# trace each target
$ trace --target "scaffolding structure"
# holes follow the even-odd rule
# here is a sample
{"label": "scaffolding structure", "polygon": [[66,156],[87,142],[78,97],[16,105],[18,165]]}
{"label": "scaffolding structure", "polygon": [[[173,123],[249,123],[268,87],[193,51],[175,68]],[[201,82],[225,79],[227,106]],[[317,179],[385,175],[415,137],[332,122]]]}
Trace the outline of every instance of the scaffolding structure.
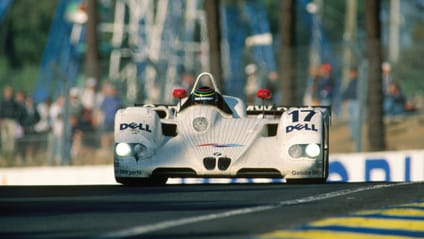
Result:
{"label": "scaffolding structure", "polygon": [[224,71],[226,82],[226,92],[231,92],[231,94],[240,98],[245,99],[244,87],[246,83],[245,67],[249,64],[256,65],[258,77],[257,78],[259,87],[265,87],[268,73],[272,71],[276,71],[276,65],[273,46],[273,38],[270,29],[265,7],[263,1],[259,0],[251,0],[242,3],[236,2],[231,3],[221,2],[221,18],[223,49],[223,53],[224,57],[223,61]]}
{"label": "scaffolding structure", "polygon": [[[112,50],[110,57],[109,77],[114,80],[126,81],[127,88],[127,99],[131,101],[168,103],[172,101],[171,92],[174,87],[179,84],[179,77],[182,72],[188,70],[207,70],[208,64],[208,49],[206,29],[206,18],[200,0],[146,0],[142,1],[132,0],[118,0],[115,4],[113,24],[109,28],[112,35]],[[194,38],[196,33],[200,35],[199,39]]]}
{"label": "scaffolding structure", "polygon": [[[113,1],[99,1],[100,5],[108,4],[108,18],[101,18],[98,29],[100,33],[108,35],[101,44],[111,46],[108,55],[107,71],[103,73],[103,77],[118,83],[128,103],[172,103],[172,89],[181,85],[181,77],[183,73],[188,72],[194,75],[209,70],[209,48],[207,36],[206,17],[202,0],[115,0]],[[270,31],[264,3],[260,0],[252,0],[244,3],[220,1],[221,26],[222,32],[221,44],[223,53],[222,64],[224,72],[224,91],[244,99],[245,69],[246,63],[244,59],[247,50],[260,71],[259,85],[264,88],[267,72],[276,70],[272,35]],[[38,103],[63,91],[65,82],[68,88],[76,85],[83,56],[79,50],[84,43],[86,29],[83,18],[71,19],[65,17],[72,5],[77,6],[84,4],[84,0],[60,0],[45,50],[34,95]]]}

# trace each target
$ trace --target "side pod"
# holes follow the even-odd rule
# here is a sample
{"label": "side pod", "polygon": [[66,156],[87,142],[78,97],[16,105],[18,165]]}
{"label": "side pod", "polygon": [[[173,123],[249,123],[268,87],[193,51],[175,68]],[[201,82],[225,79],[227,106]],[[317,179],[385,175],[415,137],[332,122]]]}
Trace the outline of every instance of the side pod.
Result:
{"label": "side pod", "polygon": [[163,138],[161,125],[159,116],[153,107],[129,107],[124,109],[120,109],[115,116],[115,123],[114,134],[116,143],[122,142],[131,143],[145,143],[146,146],[154,148],[161,144]]}

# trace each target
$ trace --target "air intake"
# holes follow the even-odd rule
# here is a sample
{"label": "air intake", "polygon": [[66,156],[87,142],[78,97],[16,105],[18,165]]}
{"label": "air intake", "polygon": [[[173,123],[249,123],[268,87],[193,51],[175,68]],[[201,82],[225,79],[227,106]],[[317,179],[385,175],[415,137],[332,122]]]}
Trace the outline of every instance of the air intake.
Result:
{"label": "air intake", "polygon": [[215,169],[216,165],[216,159],[213,157],[207,157],[203,159],[203,163],[205,167],[207,170],[211,170]]}
{"label": "air intake", "polygon": [[269,168],[243,168],[238,171],[237,174],[238,177],[243,177],[262,178],[281,178],[283,177],[279,171],[275,169]]}
{"label": "air intake", "polygon": [[218,166],[219,170],[227,170],[231,163],[231,158],[224,157],[220,157],[218,160]]}

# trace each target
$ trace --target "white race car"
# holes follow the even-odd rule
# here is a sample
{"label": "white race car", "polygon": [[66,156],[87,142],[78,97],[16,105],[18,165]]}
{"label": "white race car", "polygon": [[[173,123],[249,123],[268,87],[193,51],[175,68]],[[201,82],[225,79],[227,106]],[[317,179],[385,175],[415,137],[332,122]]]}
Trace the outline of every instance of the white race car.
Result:
{"label": "white race car", "polygon": [[[209,73],[202,73],[197,78],[189,96],[184,89],[175,89],[172,95],[180,101],[175,105],[142,105],[120,109],[115,116],[114,138],[114,169],[116,181],[126,185],[164,184],[169,177],[190,178],[194,177],[209,178],[283,178],[289,183],[324,183],[328,177],[329,131],[331,111],[329,107],[319,106],[283,107],[267,104],[246,106],[239,98],[222,95],[217,87],[213,76]],[[271,97],[270,90],[260,89],[256,95],[265,102]]]}

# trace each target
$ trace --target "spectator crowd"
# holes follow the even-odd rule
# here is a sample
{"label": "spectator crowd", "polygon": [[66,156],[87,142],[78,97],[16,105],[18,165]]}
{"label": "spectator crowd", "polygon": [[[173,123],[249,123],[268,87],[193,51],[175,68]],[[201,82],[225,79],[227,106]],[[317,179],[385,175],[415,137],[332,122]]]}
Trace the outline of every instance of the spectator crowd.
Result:
{"label": "spectator crowd", "polygon": [[[326,63],[321,65],[318,67],[311,67],[304,100],[305,105],[322,105],[329,106],[333,105],[335,96],[335,81],[332,70],[332,66]],[[384,102],[383,108],[385,115],[389,116],[400,115],[415,110],[413,106],[402,91],[399,82],[392,78],[390,63],[385,62],[382,66],[382,81]],[[357,102],[358,74],[358,70],[356,67],[352,67],[349,71],[349,81],[345,88],[341,90],[341,97],[344,102],[348,102],[349,114],[352,115],[356,115],[358,106]]]}
{"label": "spectator crowd", "polygon": [[[331,64],[322,64],[318,67],[311,67],[309,74],[308,85],[306,91],[304,101],[305,105],[319,105],[332,106],[335,100],[336,95],[334,91],[336,91]],[[384,62],[381,69],[382,75],[383,104],[382,108],[385,116],[390,117],[404,115],[408,113],[416,111],[416,109],[413,103],[407,99],[400,86],[399,81],[393,79],[390,63]],[[359,77],[358,67],[351,67],[349,70],[349,80],[345,87],[342,87],[340,91],[342,103],[342,111],[347,112],[349,126],[352,139],[356,141],[357,132],[360,130],[360,119],[361,115],[358,108],[360,107],[358,90],[359,82],[364,79]],[[363,96],[366,97],[367,93],[367,87],[364,86]]]}
{"label": "spectator crowd", "polygon": [[83,88],[71,88],[69,94],[59,95],[54,100],[47,99],[36,104],[32,96],[20,90],[15,90],[10,86],[4,87],[0,105],[0,166],[39,165],[71,165],[84,153],[84,149],[93,148],[99,153],[110,154],[113,140],[114,114],[122,105],[115,86],[110,82],[105,82],[98,90],[96,79],[89,78]]}
{"label": "spectator crowd", "polygon": [[318,67],[311,67],[309,74],[309,78],[307,81],[307,86],[305,95],[304,100],[305,105],[321,105],[328,106],[332,105],[333,98],[334,92],[334,78],[332,74],[332,66],[326,63],[321,65]]}

